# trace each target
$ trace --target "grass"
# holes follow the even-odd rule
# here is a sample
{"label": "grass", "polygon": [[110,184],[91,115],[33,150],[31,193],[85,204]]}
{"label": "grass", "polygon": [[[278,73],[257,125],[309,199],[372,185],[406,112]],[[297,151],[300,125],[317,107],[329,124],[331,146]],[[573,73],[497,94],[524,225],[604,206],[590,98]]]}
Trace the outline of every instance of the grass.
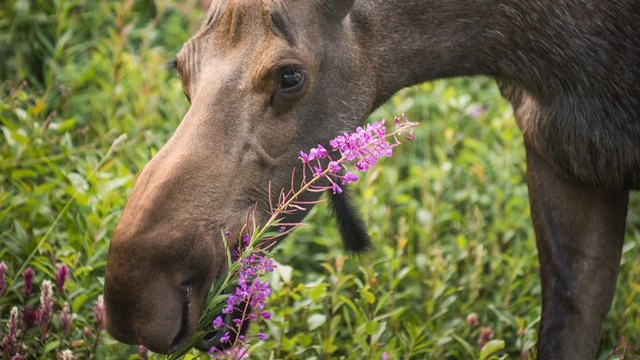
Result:
{"label": "grass", "polygon": [[[274,292],[268,305],[275,318],[257,330],[270,335],[270,339],[252,349],[255,359],[380,359],[385,352],[393,359],[479,359],[478,339],[482,328],[490,328],[495,338],[504,340],[506,358],[533,357],[540,311],[540,286],[536,253],[529,216],[522,139],[509,108],[491,79],[476,78],[439,81],[403,90],[370,117],[375,120],[405,112],[411,120],[422,123],[416,131],[418,140],[404,145],[351,189],[376,245],[374,251],[354,259],[344,255],[332,216],[324,204],[315,207],[306,223],[279,246],[273,255],[281,265],[272,277]],[[204,13],[200,1],[167,1],[10,0],[0,13],[0,87],[0,259],[8,265],[8,291],[0,300],[0,333],[4,334],[11,306],[23,304],[21,270],[28,266],[36,270],[36,285],[46,278],[53,280],[57,266],[64,263],[72,270],[66,293],[56,298],[58,311],[66,300],[77,315],[71,335],[61,336],[54,319],[50,337],[39,342],[41,358],[54,358],[67,348],[80,358],[139,358],[137,348],[117,343],[102,333],[96,350],[84,328],[96,329],[91,310],[102,288],[108,243],[137,173],[169,137],[188,108],[178,80],[165,65],[198,26]],[[611,359],[623,336],[630,345],[640,341],[640,198],[632,196],[622,264],[614,303],[604,325],[600,359]],[[469,326],[467,315],[476,313],[478,326]],[[37,295],[28,304],[37,306]]]}

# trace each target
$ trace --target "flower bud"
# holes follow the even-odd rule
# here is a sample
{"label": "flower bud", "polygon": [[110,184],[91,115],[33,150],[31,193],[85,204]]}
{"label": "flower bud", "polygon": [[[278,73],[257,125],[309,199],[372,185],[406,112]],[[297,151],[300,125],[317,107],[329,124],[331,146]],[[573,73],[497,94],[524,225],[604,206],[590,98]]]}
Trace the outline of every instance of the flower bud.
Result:
{"label": "flower bud", "polygon": [[466,321],[469,326],[469,327],[473,328],[477,327],[479,323],[478,320],[478,316],[476,313],[472,312],[473,313],[469,313],[466,318]]}
{"label": "flower bud", "polygon": [[24,275],[24,286],[23,290],[25,299],[25,302],[29,300],[31,296],[32,292],[32,288],[33,280],[35,274],[32,268],[29,267],[25,270]]}
{"label": "flower bud", "polygon": [[486,343],[493,339],[494,333],[494,332],[491,328],[487,327],[484,327],[480,329],[480,334],[477,342],[480,349],[482,349]]}
{"label": "flower bud", "polygon": [[98,299],[97,299],[95,304],[92,309],[94,315],[96,319],[97,327],[97,331],[100,331],[104,329],[104,323],[105,315],[104,304],[103,295],[99,295]]}
{"label": "flower bud", "polygon": [[60,295],[64,292],[64,288],[65,282],[69,273],[69,269],[66,265],[62,264],[58,268],[56,275],[56,280],[57,290]]}

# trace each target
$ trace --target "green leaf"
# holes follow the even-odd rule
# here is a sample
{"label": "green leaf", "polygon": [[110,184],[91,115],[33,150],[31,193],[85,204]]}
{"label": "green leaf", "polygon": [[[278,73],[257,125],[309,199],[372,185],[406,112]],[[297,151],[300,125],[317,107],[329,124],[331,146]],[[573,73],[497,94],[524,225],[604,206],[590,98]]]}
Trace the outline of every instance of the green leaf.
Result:
{"label": "green leaf", "polygon": [[496,358],[494,355],[505,348],[505,340],[491,340],[484,345],[480,353],[479,360],[488,360]]}
{"label": "green leaf", "polygon": [[359,291],[362,297],[367,303],[372,304],[375,302],[375,295],[367,289],[369,288],[367,287],[360,289],[360,291]]}
{"label": "green leaf", "polygon": [[326,315],[322,314],[311,314],[307,319],[307,324],[309,328],[310,332],[318,328],[323,325],[326,321]]}

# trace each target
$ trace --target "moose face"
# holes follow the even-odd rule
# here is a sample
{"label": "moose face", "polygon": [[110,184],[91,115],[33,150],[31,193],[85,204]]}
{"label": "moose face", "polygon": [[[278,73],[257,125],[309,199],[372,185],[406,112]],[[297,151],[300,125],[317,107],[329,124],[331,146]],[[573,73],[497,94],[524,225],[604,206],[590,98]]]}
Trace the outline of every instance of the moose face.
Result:
{"label": "moose face", "polygon": [[[335,135],[354,127],[372,109],[375,95],[372,68],[350,31],[351,24],[348,14],[354,1],[339,0],[287,1],[283,0],[220,0],[214,2],[200,31],[186,43],[176,58],[176,67],[191,106],[171,139],[146,166],[136,182],[111,242],[105,284],[105,299],[108,331],[118,340],[132,344],[143,344],[155,352],[166,353],[181,345],[194,331],[201,313],[204,300],[212,281],[226,270],[226,254],[221,233],[229,230],[232,247],[244,224],[248,209],[257,206],[257,222],[264,222],[269,208],[269,188],[276,193],[290,187],[293,168],[302,166],[297,158],[300,150],[327,143]],[[305,213],[299,211],[291,221],[301,220]]]}

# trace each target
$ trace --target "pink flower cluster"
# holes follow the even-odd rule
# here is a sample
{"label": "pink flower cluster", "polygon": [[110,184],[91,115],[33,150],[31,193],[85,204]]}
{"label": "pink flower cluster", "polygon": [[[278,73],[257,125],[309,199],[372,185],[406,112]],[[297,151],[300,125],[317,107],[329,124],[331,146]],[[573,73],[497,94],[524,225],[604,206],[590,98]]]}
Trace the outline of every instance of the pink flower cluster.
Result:
{"label": "pink flower cluster", "polygon": [[[269,320],[271,317],[269,313],[261,311],[264,307],[265,300],[271,294],[270,283],[261,281],[260,275],[274,271],[273,261],[263,253],[254,252],[243,258],[239,255],[249,246],[250,236],[245,235],[242,240],[242,246],[233,256],[240,259],[240,267],[238,271],[238,278],[234,292],[227,299],[227,305],[222,311],[222,315],[231,314],[235,312],[241,313],[238,318],[232,318],[232,324],[226,324],[222,316],[217,316],[213,321],[213,329],[218,330],[224,329],[225,332],[219,341],[223,343],[232,343],[232,334],[235,341],[233,347],[225,351],[212,347],[209,351],[209,355],[213,355],[217,360],[222,356],[234,359],[241,359],[248,356],[247,349],[251,338],[256,338],[265,341],[268,336],[262,332],[250,337],[241,334],[241,330],[246,322],[260,319]],[[238,342],[240,346],[236,346],[235,342]]]}
{"label": "pink flower cluster", "polygon": [[[377,159],[384,156],[391,157],[394,149],[399,143],[396,135],[409,128],[407,139],[411,140],[415,139],[411,129],[417,124],[409,122],[404,114],[400,117],[395,117],[396,131],[392,134],[396,141],[392,144],[387,141],[387,134],[385,124],[385,119],[356,129],[353,133],[346,133],[338,136],[329,142],[333,150],[329,151],[321,145],[311,149],[308,154],[301,151],[299,157],[315,176],[325,177],[331,185],[330,187],[334,194],[341,193],[342,189],[338,183],[342,185],[358,181],[358,177],[346,167],[344,163],[352,163],[357,171],[364,172],[376,165]],[[340,154],[332,157],[330,153]],[[344,168],[344,176],[340,174]],[[322,159],[326,165],[324,167]]]}
{"label": "pink flower cluster", "polygon": [[[33,345],[43,343],[44,340],[55,334],[58,329],[63,337],[69,337],[73,329],[73,323],[76,317],[67,301],[62,301],[68,296],[65,292],[65,284],[70,274],[69,268],[63,264],[58,267],[55,277],[55,284],[50,280],[43,280],[40,284],[40,294],[37,308],[31,305],[34,293],[34,285],[35,271],[29,267],[23,273],[23,284],[21,289],[15,289],[23,296],[17,296],[22,308],[20,312],[19,306],[12,306],[7,323],[7,332],[0,342],[0,358],[7,359],[17,359],[37,357],[37,349]],[[7,266],[4,262],[0,262],[0,297],[13,295],[7,293],[7,281],[6,276]],[[105,310],[101,307],[93,310],[100,328]],[[90,330],[85,327],[85,331]],[[4,333],[0,329],[0,334]]]}

